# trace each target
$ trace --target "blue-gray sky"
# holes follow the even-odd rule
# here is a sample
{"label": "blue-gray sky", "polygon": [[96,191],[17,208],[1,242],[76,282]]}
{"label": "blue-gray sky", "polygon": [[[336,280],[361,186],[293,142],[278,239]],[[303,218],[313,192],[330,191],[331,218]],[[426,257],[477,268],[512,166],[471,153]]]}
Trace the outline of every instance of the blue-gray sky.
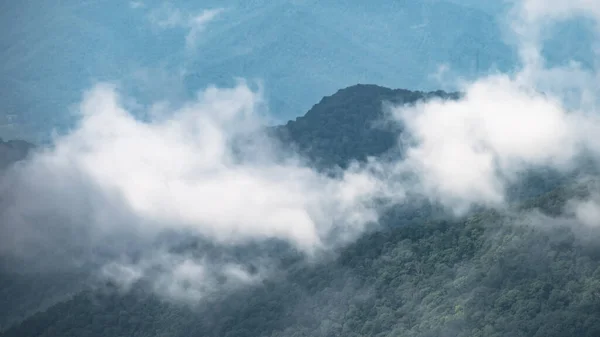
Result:
{"label": "blue-gray sky", "polygon": [[33,130],[47,135],[53,127],[71,125],[71,107],[94,82],[107,80],[116,81],[129,88],[128,92],[141,104],[158,99],[181,100],[209,84],[232,85],[238,76],[263,82],[272,118],[281,121],[303,114],[322,97],[340,88],[358,83],[370,83],[412,89],[436,89],[448,84],[436,82],[435,75],[441,65],[448,65],[454,73],[471,77],[478,69],[483,72],[495,67],[505,70],[514,65],[517,58],[503,41],[502,30],[487,10],[493,8],[456,1],[403,1],[381,0],[367,6],[359,1],[165,1],[149,0],[41,1],[26,0],[0,3],[0,88],[1,134],[6,138]]}

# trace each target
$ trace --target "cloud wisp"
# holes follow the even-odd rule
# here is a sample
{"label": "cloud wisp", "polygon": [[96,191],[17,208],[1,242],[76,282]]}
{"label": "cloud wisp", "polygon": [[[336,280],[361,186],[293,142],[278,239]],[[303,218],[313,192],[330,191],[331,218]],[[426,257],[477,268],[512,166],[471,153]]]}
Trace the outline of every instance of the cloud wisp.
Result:
{"label": "cloud wisp", "polygon": [[186,30],[185,42],[186,50],[193,51],[196,47],[196,42],[200,34],[205,30],[207,25],[218,17],[226,9],[222,8],[217,8],[207,9],[195,14],[189,14],[168,4],[151,11],[148,16],[151,23],[162,29],[170,29],[177,28]]}

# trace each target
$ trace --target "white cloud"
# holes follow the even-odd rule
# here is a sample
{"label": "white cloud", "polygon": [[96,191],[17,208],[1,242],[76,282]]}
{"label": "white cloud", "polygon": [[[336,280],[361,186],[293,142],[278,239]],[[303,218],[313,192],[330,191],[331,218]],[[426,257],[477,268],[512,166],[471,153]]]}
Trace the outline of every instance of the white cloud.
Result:
{"label": "white cloud", "polygon": [[464,85],[465,97],[459,100],[447,102],[433,101],[410,108],[401,107],[396,110],[395,117],[406,125],[406,131],[416,140],[416,145],[409,149],[405,166],[419,176],[423,193],[460,213],[477,204],[501,207],[505,202],[505,188],[529,168],[547,166],[567,170],[573,168],[582,154],[587,151],[600,156],[598,137],[600,133],[600,118],[598,114],[598,73],[583,70],[575,63],[563,67],[547,68],[541,54],[537,32],[551,22],[578,14],[584,14],[600,19],[600,7],[598,1],[550,1],[524,0],[518,4],[513,27],[520,39],[519,47],[523,58],[522,68],[514,74],[493,74]]}
{"label": "white cloud", "polygon": [[[53,174],[55,183],[61,184],[43,193],[51,193],[58,197],[66,190],[77,190],[79,182],[70,178],[74,173],[85,177],[107,197],[115,195],[121,199],[125,208],[133,213],[146,226],[172,227],[190,229],[222,242],[231,242],[248,239],[281,238],[291,241],[304,249],[311,249],[323,244],[321,239],[340,222],[346,222],[349,227],[362,226],[365,221],[376,220],[376,213],[361,202],[379,191],[378,181],[358,170],[344,173],[340,179],[327,177],[303,165],[292,157],[285,162],[276,162],[272,159],[239,163],[231,146],[235,137],[257,131],[261,124],[255,119],[255,110],[262,100],[244,84],[231,89],[210,88],[199,94],[198,101],[185,105],[167,118],[146,123],[135,119],[121,106],[115,87],[100,85],[87,93],[81,106],[82,120],[76,130],[66,136],[56,140],[54,149],[38,155],[22,171],[30,179],[43,179]],[[268,153],[257,154],[256,158],[275,158]],[[104,221],[99,213],[98,223]]]}
{"label": "white cloud", "polygon": [[190,19],[189,24],[189,31],[186,37],[186,45],[187,49],[193,50],[195,48],[195,44],[199,36],[205,29],[207,24],[215,19],[218,15],[222,13],[224,9],[220,8],[214,9],[206,10]]}
{"label": "white cloud", "polygon": [[568,113],[560,102],[524,87],[514,80],[506,76],[494,76],[476,82],[469,86],[463,99],[456,101],[435,101],[418,105],[413,108],[400,108],[395,112],[418,144],[407,151],[407,163],[411,171],[419,173],[426,194],[462,210],[472,203],[499,205],[504,202],[504,188],[507,182],[514,181],[518,173],[532,167],[549,166],[567,168],[585,146],[589,135],[600,130],[600,125],[597,119],[588,118],[578,113]]}
{"label": "white cloud", "polygon": [[149,15],[149,21],[162,29],[182,28],[188,31],[185,38],[186,49],[193,50],[200,34],[205,30],[207,25],[214,20],[224,11],[224,8],[220,8],[206,9],[196,14],[190,14],[178,9],[172,7],[171,5],[166,4],[158,9],[152,10]]}
{"label": "white cloud", "polygon": [[[260,94],[242,83],[230,89],[210,88],[199,93],[197,99],[175,108],[164,102],[151,106],[147,122],[136,119],[124,105],[116,87],[102,83],[86,93],[80,108],[81,120],[77,127],[0,180],[1,203],[0,252],[23,255],[36,250],[35,257],[64,248],[66,257],[72,251],[84,252],[82,259],[102,253],[102,274],[126,286],[148,277],[154,290],[175,298],[203,298],[214,289],[222,289],[217,274],[236,284],[254,283],[263,276],[249,273],[236,261],[218,266],[208,259],[157,251],[152,244],[166,231],[188,232],[225,247],[273,239],[282,240],[309,254],[332,245],[349,242],[361,234],[368,224],[378,220],[377,201],[402,202],[408,185],[397,177],[412,173],[418,177],[417,194],[423,194],[461,213],[475,204],[504,207],[506,186],[531,167],[546,166],[569,170],[585,150],[600,155],[600,126],[595,98],[597,74],[584,71],[576,66],[546,69],[543,63],[524,58],[523,68],[515,74],[486,76],[465,86],[465,98],[449,102],[436,101],[396,109],[395,117],[406,125],[405,132],[415,140],[404,161],[388,162],[374,160],[364,165],[355,165],[335,176],[319,173],[291,152],[282,159],[275,146],[260,130],[262,122],[257,116],[264,103]],[[149,16],[161,28],[188,28],[191,45],[206,24],[221,12],[217,9],[190,16],[169,7]],[[593,204],[581,204],[576,213],[583,222],[598,216]],[[524,17],[541,18],[535,1],[524,2]],[[527,18],[523,27],[536,32],[540,20]],[[142,256],[136,261],[128,260],[128,249],[137,248]],[[245,137],[252,137],[254,144],[236,142]],[[529,54],[528,43],[520,44],[524,55]],[[235,146],[240,146],[246,155],[238,157]],[[535,47],[532,60],[540,57]]]}
{"label": "white cloud", "polygon": [[102,267],[101,273],[104,278],[112,280],[122,287],[125,290],[130,290],[132,286],[142,278],[144,274],[142,269],[135,265],[131,265],[114,262],[110,262]]}
{"label": "white cloud", "polygon": [[[565,217],[576,220],[578,224],[583,225],[583,228],[592,229],[600,227],[600,185],[597,177],[587,177],[578,182],[578,192],[566,203],[564,211]],[[584,235],[586,234],[584,230]]]}
{"label": "white cloud", "polygon": [[600,18],[600,3],[596,0],[522,0],[520,3],[519,9],[524,19],[531,23],[538,21],[542,21],[561,20],[576,15],[587,16],[591,16],[596,18]]}
{"label": "white cloud", "polygon": [[[64,256],[82,254],[79,259],[104,263],[103,275],[128,286],[145,277],[157,262],[152,243],[164,233],[185,231],[225,247],[272,239],[282,240],[309,254],[354,240],[369,223],[379,219],[374,200],[383,196],[403,197],[402,190],[387,184],[378,176],[383,172],[376,165],[364,166],[356,165],[334,177],[317,172],[291,152],[281,159],[273,144],[262,134],[257,112],[263,103],[260,93],[241,83],[236,87],[224,89],[211,87],[199,93],[196,100],[176,109],[153,116],[150,121],[139,121],[125,109],[114,85],[101,84],[86,93],[80,107],[81,120],[72,132],[55,140],[52,148],[45,149],[2,180],[2,194],[11,202],[0,215],[3,225],[0,229],[1,250],[14,254],[25,254],[21,250],[37,251],[28,257],[52,255],[65,248]],[[193,259],[171,263],[175,257],[169,255],[167,261],[158,263],[165,271],[153,275],[152,285],[158,290],[171,294],[190,283],[192,278],[200,279],[191,289],[197,297],[205,293],[212,276],[203,276],[204,262]],[[216,269],[244,283],[253,279],[231,264]],[[128,263],[120,261],[133,248],[141,250],[142,262]],[[255,144],[238,143],[239,137],[250,137]],[[246,152],[244,158],[236,155],[236,145]],[[56,247],[65,240],[64,247]]]}
{"label": "white cloud", "polygon": [[598,195],[594,195],[589,199],[578,202],[574,202],[571,204],[572,210],[576,219],[581,223],[587,226],[592,227],[600,227],[600,199]]}

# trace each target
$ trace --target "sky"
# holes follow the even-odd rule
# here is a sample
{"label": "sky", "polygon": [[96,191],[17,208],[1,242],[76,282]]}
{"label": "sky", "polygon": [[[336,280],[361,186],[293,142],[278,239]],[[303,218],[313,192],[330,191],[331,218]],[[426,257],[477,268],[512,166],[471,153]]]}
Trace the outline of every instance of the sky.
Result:
{"label": "sky", "polygon": [[[544,167],[569,173],[578,167],[582,157],[600,158],[597,72],[576,62],[558,64],[548,61],[544,53],[545,29],[575,18],[600,23],[600,11],[594,1],[553,1],[523,0],[515,3],[505,18],[507,39],[514,40],[519,61],[515,71],[494,71],[469,79],[459,75],[453,78],[465,95],[458,101],[435,100],[410,107],[394,107],[389,119],[405,126],[401,139],[412,139],[403,158],[375,158],[325,175],[299,154],[280,148],[275,140],[262,133],[262,125],[271,121],[268,86],[262,80],[238,79],[231,85],[209,85],[191,95],[177,93],[177,75],[163,69],[134,73],[135,80],[166,95],[142,103],[131,81],[103,80],[84,87],[78,103],[71,106],[73,125],[69,131],[54,135],[49,145],[41,147],[30,159],[5,172],[0,179],[0,254],[42,272],[93,265],[99,278],[112,280],[127,288],[139,280],[147,280],[154,291],[169,298],[198,301],[214,293],[258,282],[274,273],[271,252],[241,259],[226,254],[216,259],[206,251],[174,253],[172,234],[199,238],[225,251],[257,243],[282,242],[311,259],[355,241],[363,232],[375,228],[385,207],[410,202],[414,196],[425,197],[445,207],[450,215],[464,215],[475,206],[508,209],[507,188],[529,170]],[[148,10],[148,3],[129,3],[129,10],[143,10],[158,34],[177,29],[183,48],[196,48],[212,22],[232,9],[216,6],[196,12],[184,11],[167,2]],[[571,202],[571,213],[562,215],[591,227],[600,225],[600,197],[594,195],[587,200]],[[411,182],[401,179],[408,173],[417,178]],[[252,157],[238,155],[239,150],[253,153]],[[252,142],[238,142],[250,138]]]}
{"label": "sky", "polygon": [[444,65],[455,74],[467,76],[497,68],[507,69],[515,65],[516,58],[504,40],[502,31],[489,12],[455,2],[440,1],[402,2],[386,0],[365,10],[360,2],[280,1],[123,1],[119,0],[89,1],[25,1],[17,3],[7,1],[0,5],[2,27],[0,57],[0,85],[5,89],[0,95],[1,114],[0,125],[4,138],[25,137],[32,140],[46,140],[53,129],[63,132],[72,126],[73,112],[85,89],[100,81],[120,82],[138,105],[150,104],[155,99],[192,100],[195,92],[209,85],[232,86],[239,77],[263,82],[272,123],[283,122],[303,114],[323,97],[341,88],[359,83],[369,83],[411,89],[438,89],[443,85],[434,78],[438,68]]}
{"label": "sky", "polygon": [[[54,0],[42,2],[28,0],[17,3],[7,2],[0,5],[2,27],[0,57],[0,85],[5,89],[0,95],[0,131],[5,138],[25,138],[38,142],[47,141],[53,130],[64,132],[72,126],[74,110],[86,88],[103,81],[118,82],[127,89],[132,104],[143,106],[160,99],[182,102],[193,98],[195,92],[210,85],[233,86],[239,77],[262,82],[269,109],[270,123],[281,123],[303,114],[323,97],[351,84],[364,83],[416,90],[457,89],[457,77],[468,80],[495,71],[514,71],[519,61],[516,42],[504,19],[513,2],[498,0],[481,1],[459,0],[399,1],[383,0],[367,8],[360,1],[210,1],[168,0],[126,1],[117,0],[63,1]],[[547,31],[543,53],[550,62],[558,64],[574,59],[589,68],[594,66],[593,55],[587,47],[594,38],[589,33],[590,21],[574,20]]]}

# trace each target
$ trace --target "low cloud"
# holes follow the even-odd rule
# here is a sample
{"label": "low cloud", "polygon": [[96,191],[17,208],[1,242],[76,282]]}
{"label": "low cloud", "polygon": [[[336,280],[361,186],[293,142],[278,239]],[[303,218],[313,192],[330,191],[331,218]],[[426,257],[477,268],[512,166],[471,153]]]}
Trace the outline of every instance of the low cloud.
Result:
{"label": "low cloud", "polygon": [[593,195],[590,199],[572,204],[573,209],[576,219],[583,224],[590,227],[600,227],[600,197],[597,195]]}
{"label": "low cloud", "polygon": [[522,15],[521,17],[531,23],[542,21],[549,22],[568,18],[575,15],[590,16],[596,18],[600,18],[600,7],[596,0],[573,0],[569,1],[561,0],[523,0],[518,4],[518,9]]}
{"label": "low cloud", "polygon": [[[546,36],[544,35],[549,29],[553,25],[559,22],[566,21],[573,19],[580,20],[584,18],[594,20],[597,29],[600,17],[600,10],[597,1],[593,0],[576,0],[572,1],[564,0],[518,0],[514,2],[513,10],[508,19],[509,26],[517,43],[522,60],[526,67],[532,68],[528,71],[543,71],[545,61],[541,54]],[[589,46],[595,49],[597,55],[597,46]],[[597,34],[600,30],[596,29]]]}
{"label": "low cloud", "polygon": [[461,82],[465,96],[455,101],[430,101],[411,107],[398,107],[393,114],[398,122],[404,124],[413,144],[407,151],[406,169],[418,176],[421,191],[432,200],[439,202],[459,213],[463,213],[475,205],[506,207],[506,190],[529,170],[548,167],[563,172],[569,172],[576,168],[583,157],[599,158],[598,135],[600,131],[600,118],[598,114],[598,73],[583,69],[574,62],[558,67],[547,67],[541,53],[542,41],[538,33],[550,24],[579,15],[600,19],[599,8],[595,1],[549,1],[525,0],[517,2],[510,21],[519,41],[518,47],[522,57],[522,67],[512,74],[492,74],[468,83]]}
{"label": "low cloud", "polygon": [[417,144],[407,150],[407,163],[412,171],[418,173],[426,195],[430,196],[460,211],[475,203],[498,206],[505,202],[505,188],[527,170],[542,167],[550,167],[566,170],[572,169],[585,150],[596,150],[595,136],[600,130],[600,120],[595,116],[576,111],[568,111],[559,100],[545,95],[509,76],[499,75],[477,81],[468,87],[464,98],[456,101],[435,101],[419,104],[414,107],[396,109],[396,115]]}
{"label": "low cloud", "polygon": [[[3,205],[0,250],[26,261],[41,258],[50,265],[63,263],[71,266],[96,265],[108,276],[126,286],[152,275],[154,288],[171,293],[182,287],[198,292],[194,298],[208,292],[207,288],[223,286],[213,281],[214,275],[225,275],[228,280],[244,283],[254,280],[234,263],[218,265],[201,257],[181,259],[172,253],[155,256],[156,241],[168,233],[188,233],[223,247],[233,247],[255,242],[274,240],[282,241],[309,255],[352,241],[370,224],[378,220],[377,199],[385,195],[403,199],[402,190],[391,190],[378,175],[383,172],[374,165],[353,165],[350,169],[331,175],[320,173],[308,165],[297,154],[278,152],[276,143],[264,134],[258,113],[263,105],[261,93],[241,82],[234,88],[211,87],[197,94],[197,99],[174,110],[163,109],[161,114],[148,114],[150,121],[138,120],[126,110],[116,86],[101,83],[86,93],[80,106],[81,120],[69,134],[55,138],[53,147],[43,149],[26,162],[7,173],[2,182]],[[134,261],[125,262],[132,256],[140,256]]]}
{"label": "low cloud", "polygon": [[[135,117],[123,102],[128,101],[113,84],[99,84],[86,93],[80,106],[80,121],[70,133],[56,138],[51,147],[40,150],[31,158],[0,178],[0,254],[24,261],[36,261],[46,269],[59,266],[96,266],[102,276],[127,287],[143,281],[158,292],[171,298],[197,300],[239,285],[258,282],[269,273],[269,256],[219,259],[204,254],[174,253],[169,247],[180,239],[156,244],[174,232],[206,240],[226,250],[257,242],[283,242],[308,256],[351,242],[379,219],[380,207],[405,202],[408,195],[424,196],[462,215],[476,205],[500,208],[507,207],[507,188],[529,170],[548,166],[567,173],[575,168],[584,155],[600,156],[598,137],[600,127],[595,96],[597,74],[572,65],[548,69],[540,59],[536,38],[522,38],[523,67],[515,74],[493,74],[464,85],[464,97],[455,101],[435,100],[394,109],[393,118],[404,125],[402,140],[409,139],[404,158],[376,159],[328,174],[320,173],[296,153],[284,152],[262,130],[261,113],[265,106],[260,89],[254,92],[244,81],[231,88],[210,87],[200,92],[194,100],[175,106],[163,101],[146,109],[144,121]],[[209,10],[194,16],[167,6],[149,16],[159,28],[188,28],[188,47],[222,9]],[[532,1],[522,1],[516,27],[537,32],[542,16],[555,20],[562,17]],[[597,197],[572,206],[578,220],[593,225],[599,217]],[[574,1],[573,13],[586,9],[587,1]],[[247,266],[254,261],[259,268]]]}
{"label": "low cloud", "polygon": [[[126,291],[139,282],[146,282],[150,288],[158,294],[168,299],[193,304],[205,300],[218,297],[219,294],[225,291],[233,291],[242,286],[248,286],[259,283],[267,276],[267,271],[263,269],[250,270],[243,265],[230,262],[215,263],[205,258],[201,258],[185,254],[176,254],[161,250],[146,253],[139,261],[128,261],[123,259],[110,262],[102,267],[101,272],[103,277],[116,283]],[[262,268],[267,265],[258,265]]]}

